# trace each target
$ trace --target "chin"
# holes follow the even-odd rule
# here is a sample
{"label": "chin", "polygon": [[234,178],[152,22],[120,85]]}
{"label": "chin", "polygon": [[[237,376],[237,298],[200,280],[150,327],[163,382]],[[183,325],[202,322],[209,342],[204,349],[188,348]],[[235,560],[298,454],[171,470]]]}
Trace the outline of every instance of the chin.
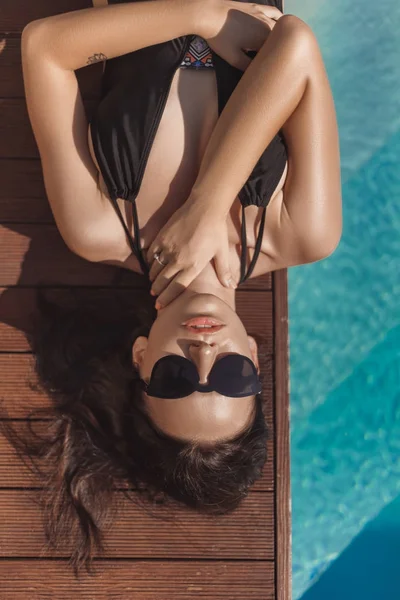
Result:
{"label": "chin", "polygon": [[225,301],[212,294],[203,293],[201,294],[197,294],[187,299],[184,306],[184,310],[189,314],[195,316],[201,316],[205,315],[217,317],[226,312],[231,313],[235,312]]}
{"label": "chin", "polygon": [[159,316],[177,311],[181,313],[184,318],[185,314],[189,317],[193,316],[213,316],[217,318],[221,311],[232,313],[236,312],[224,301],[213,294],[205,293],[196,293],[189,296],[183,293],[181,295],[165,307],[159,310],[157,314]]}

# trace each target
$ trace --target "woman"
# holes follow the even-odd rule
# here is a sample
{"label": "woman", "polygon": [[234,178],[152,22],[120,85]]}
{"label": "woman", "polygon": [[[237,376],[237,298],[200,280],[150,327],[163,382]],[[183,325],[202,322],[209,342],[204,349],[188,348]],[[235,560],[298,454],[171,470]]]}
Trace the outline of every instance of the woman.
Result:
{"label": "woman", "polygon": [[[43,305],[54,320],[47,319],[33,342],[39,378],[54,401],[54,429],[46,444],[20,448],[54,465],[48,488],[45,522],[50,543],[76,524],[76,549],[72,557],[74,566],[89,562],[91,536],[101,548],[100,531],[113,483],[122,476],[153,500],[159,492],[199,511],[221,514],[236,508],[260,474],[266,459],[266,429],[261,404],[256,341],[247,334],[235,311],[235,289],[240,282],[273,270],[318,260],[332,253],[341,235],[341,190],[338,134],[333,100],[318,44],[310,28],[298,18],[283,14],[274,6],[224,0],[155,0],[151,2],[120,3],[67,13],[29,23],[22,35],[23,70],[28,111],[41,157],[46,190],[59,231],[70,249],[86,259],[118,265],[150,277],[158,315],[151,327],[125,319],[105,327],[80,308],[63,317],[48,305]],[[74,70],[98,60],[107,60],[103,77],[102,100],[88,127]],[[63,344],[64,371],[60,369],[58,348]],[[73,345],[72,332],[79,332],[84,342]],[[188,65],[200,63],[207,65],[195,70]]]}

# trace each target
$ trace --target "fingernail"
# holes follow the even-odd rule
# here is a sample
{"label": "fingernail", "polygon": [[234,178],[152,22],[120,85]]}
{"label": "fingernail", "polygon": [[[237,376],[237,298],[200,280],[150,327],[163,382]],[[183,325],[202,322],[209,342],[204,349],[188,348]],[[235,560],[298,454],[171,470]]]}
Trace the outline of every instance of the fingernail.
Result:
{"label": "fingernail", "polygon": [[154,291],[152,290],[150,290],[150,294],[153,296],[155,296],[156,295]]}
{"label": "fingernail", "polygon": [[162,305],[157,301],[155,305],[156,310],[160,310],[162,307]]}

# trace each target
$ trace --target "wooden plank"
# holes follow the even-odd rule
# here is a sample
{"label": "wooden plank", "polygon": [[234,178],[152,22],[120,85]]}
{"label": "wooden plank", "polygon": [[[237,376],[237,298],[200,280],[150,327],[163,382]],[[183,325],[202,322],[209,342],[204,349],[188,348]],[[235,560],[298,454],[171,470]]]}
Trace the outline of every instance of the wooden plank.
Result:
{"label": "wooden plank", "polygon": [[[0,289],[0,351],[11,352],[26,352],[31,350],[25,335],[31,331],[32,320],[36,314],[36,290],[32,288],[16,288]],[[150,299],[146,291],[127,289],[125,291],[110,287],[108,288],[74,288],[73,293],[79,294],[79,298],[89,298],[100,308],[104,306],[112,313],[118,310],[118,301],[124,301],[141,302],[143,297]],[[70,299],[72,291],[65,289],[54,289],[49,291],[56,302],[63,303]]]}
{"label": "wooden plank", "polygon": [[[13,288],[0,288],[0,352],[26,352],[30,350],[25,334],[31,330],[31,324],[36,312],[36,292],[34,288]],[[270,292],[247,291],[239,290],[237,294],[237,309],[249,334],[262,335],[262,339],[259,345],[259,355],[261,360],[268,359],[272,354],[273,344],[272,321],[272,296]],[[102,303],[110,302],[108,310],[118,310],[116,303],[117,298],[127,301],[132,297],[132,301],[144,295],[144,291],[120,288],[117,293],[115,288],[107,288],[79,289],[79,293],[97,302]],[[51,290],[58,302],[68,298],[70,294],[68,290],[62,289],[58,290]],[[154,302],[154,298],[146,295],[150,302]],[[110,305],[114,299],[113,309]]]}
{"label": "wooden plank", "polygon": [[[153,514],[137,506],[123,497],[122,492],[113,492],[121,511],[106,534],[107,557],[169,559],[179,558],[206,559],[241,559],[274,560],[274,502],[273,493],[265,492],[251,492],[235,512],[218,517],[199,514],[184,508],[169,509],[161,505],[155,507]],[[0,555],[6,557],[41,557],[54,556],[68,558],[71,548],[67,546],[57,551],[44,552],[45,540],[39,503],[39,492],[34,490],[0,490]]]}
{"label": "wooden plank", "polygon": [[276,459],[275,468],[275,493],[276,559],[276,600],[291,600],[292,596],[291,529],[291,501],[290,478],[290,421],[289,388],[289,358],[288,335],[288,303],[287,270],[281,270],[274,273],[273,279],[274,299],[274,319],[275,333],[274,338],[275,372],[275,452]]}
{"label": "wooden plank", "polygon": [[[0,274],[0,286],[67,285],[71,286],[82,285],[90,285],[101,286],[113,284],[118,270],[116,267],[98,263],[91,263],[72,253],[64,242],[56,226],[51,224],[19,224],[0,225],[0,260],[2,267]],[[143,289],[148,287],[148,281],[142,276],[125,269],[121,282],[125,285]],[[248,281],[240,290],[257,290],[270,289],[270,277],[263,276]]]}
{"label": "wooden plank", "polygon": [[20,36],[15,37],[13,34],[0,34],[0,56],[1,60],[0,77],[0,95],[2,98],[9,97],[24,97],[24,89],[21,65],[21,41]]}
{"label": "wooden plank", "polygon": [[[44,285],[94,285],[112,285],[118,269],[112,266],[87,261],[72,253],[64,242],[55,225],[31,225],[19,224],[12,227],[0,226],[0,262],[2,266],[0,277],[0,286],[21,285],[27,286]],[[144,277],[131,271],[124,270],[124,280],[129,286],[143,289],[148,287],[148,282]]]}
{"label": "wooden plank", "polygon": [[[21,40],[19,35],[13,34],[2,34],[0,37],[0,54],[1,58],[0,79],[0,98],[24,98],[25,95],[21,65]],[[102,63],[98,63],[89,65],[75,71],[80,89],[83,97],[95,99],[99,97],[100,91],[100,83],[103,70]]]}
{"label": "wooden plank", "polygon": [[[24,98],[18,99],[0,98],[0,158],[40,158],[39,152],[30,123],[25,100]],[[92,99],[86,100],[84,98],[83,102],[89,122],[91,119],[91,115],[96,104]]]}
{"label": "wooden plank", "polygon": [[[11,229],[14,224],[20,223],[29,224],[37,223],[44,224],[55,224],[48,200],[44,195],[39,198],[19,195],[15,197],[0,192],[0,223],[9,224]],[[20,164],[20,168],[12,166],[12,170],[8,176],[3,178],[1,174],[3,163],[12,162],[0,160],[0,181],[6,185],[10,174],[16,183],[17,179],[17,173],[24,170],[24,165],[22,160]],[[35,161],[28,161],[33,165]],[[24,172],[23,176],[25,179],[26,175]]]}
{"label": "wooden plank", "polygon": [[[11,229],[14,224],[49,224],[56,225],[46,196],[36,198],[22,195],[15,197],[0,192],[0,223],[9,224]],[[17,182],[17,173],[24,170],[24,165],[22,160],[19,168],[12,166],[11,174],[13,179]],[[0,158],[0,181],[7,184],[7,180],[10,176],[2,178],[1,174],[3,163],[12,161],[2,161]],[[33,165],[35,161],[28,161]],[[27,175],[23,173],[24,179]]]}
{"label": "wooden plank", "polygon": [[1,0],[0,27],[0,32],[4,32],[21,33],[26,24],[33,20],[57,14],[85,8],[89,8],[93,6],[91,0],[35,0],[35,2],[28,2],[25,0]]}
{"label": "wooden plank", "polygon": [[[37,201],[41,200],[43,205],[46,203],[48,215],[52,214],[46,196],[41,165],[40,160],[12,159],[0,159],[0,179],[1,183],[0,192],[0,222],[9,221],[23,222],[30,221],[35,221],[42,222],[43,217],[40,214],[43,209],[42,205]],[[18,213],[15,206],[21,200],[25,200],[24,210]],[[7,203],[15,205],[3,209]],[[14,210],[10,214],[14,216],[8,217],[8,212]],[[53,217],[50,222],[54,222]],[[39,216],[36,214],[39,210]]]}
{"label": "wooden plank", "polygon": [[59,560],[16,561],[4,560],[0,572],[0,585],[2,592],[2,600],[76,600],[177,600],[192,600],[198,598],[213,600],[274,600],[274,564],[266,561],[239,562],[211,561],[160,561],[154,562],[146,560],[136,561],[95,561],[95,568],[99,570],[96,579],[84,575],[79,583],[73,577],[65,561]]}

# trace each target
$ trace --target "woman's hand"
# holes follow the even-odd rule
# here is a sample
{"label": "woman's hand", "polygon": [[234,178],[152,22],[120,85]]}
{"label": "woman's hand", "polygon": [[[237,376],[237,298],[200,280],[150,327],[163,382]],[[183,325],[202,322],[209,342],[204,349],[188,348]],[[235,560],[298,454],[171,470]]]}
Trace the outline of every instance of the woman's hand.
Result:
{"label": "woman's hand", "polygon": [[252,59],[244,52],[251,50],[258,51],[264,43],[277,22],[284,14],[275,7],[259,4],[234,0],[209,0],[209,6],[204,4],[204,0],[202,0],[203,8],[203,14],[206,13],[205,22],[200,28],[199,35],[204,38],[214,51],[231,65],[243,71],[248,67]]}
{"label": "woman's hand", "polygon": [[[223,286],[236,288],[229,269],[229,244],[226,218],[223,218],[215,211],[189,199],[181,208],[177,210],[166,224],[160,231],[147,252],[147,259],[151,267],[149,276],[153,283],[151,293],[158,296],[157,307],[164,307],[182,293],[213,258],[217,275]],[[155,258],[155,253],[163,264]]]}

